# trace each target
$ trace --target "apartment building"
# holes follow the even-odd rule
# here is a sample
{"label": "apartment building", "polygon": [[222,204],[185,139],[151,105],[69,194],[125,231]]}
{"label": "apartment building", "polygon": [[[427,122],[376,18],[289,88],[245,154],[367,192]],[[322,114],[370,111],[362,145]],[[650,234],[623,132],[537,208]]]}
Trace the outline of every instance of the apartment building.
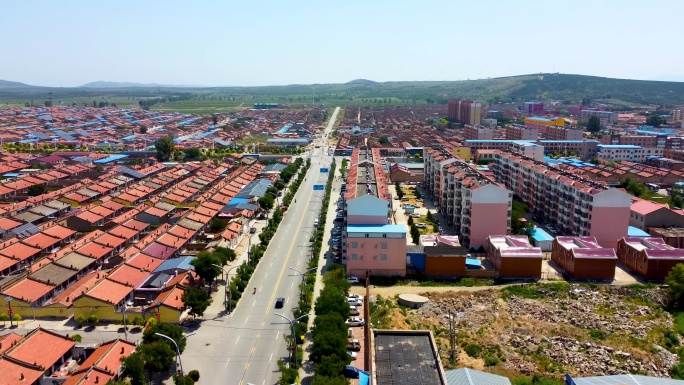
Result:
{"label": "apartment building", "polygon": [[495,180],[503,184],[530,207],[531,211],[546,218],[564,234],[595,237],[600,245],[607,247],[614,247],[619,239],[626,236],[629,224],[631,199],[630,195],[618,189],[608,188],[605,184],[592,181],[550,166],[545,163],[503,152],[497,152],[494,156],[493,168]]}
{"label": "apartment building", "polygon": [[452,99],[449,101],[448,112],[448,116],[449,120],[463,124],[480,125],[481,123],[482,107],[481,103],[468,100]]}
{"label": "apartment building", "polygon": [[523,113],[538,115],[540,114],[544,114],[544,103],[542,102],[524,102],[521,107]]}
{"label": "apartment building", "polygon": [[548,118],[539,117],[533,116],[535,117],[529,117],[525,118],[524,123],[526,127],[534,128],[538,129],[540,133],[545,134],[547,127],[552,126],[565,126],[565,120],[561,118],[550,119]]}
{"label": "apartment building", "polygon": [[545,138],[548,140],[582,140],[584,134],[583,130],[573,127],[557,126],[551,125],[546,128],[546,133]]}
{"label": "apartment building", "polygon": [[605,111],[595,110],[585,110],[580,111],[580,117],[579,121],[582,123],[587,123],[590,117],[594,116],[598,117],[600,121],[601,127],[607,127],[608,125],[612,125],[617,124],[618,120],[618,113],[616,112]]}
{"label": "apartment building", "polygon": [[[584,160],[589,160],[598,154],[598,141],[594,140],[537,140],[535,141],[526,141],[543,147],[543,153],[547,154],[556,152],[560,154],[566,153],[574,155]],[[517,143],[519,146],[521,141],[507,140],[464,140],[464,145],[468,147],[472,150],[488,149],[495,150],[512,151],[511,147]]]}
{"label": "apartment building", "polygon": [[655,148],[657,147],[664,148],[667,139],[666,135],[657,136],[655,135],[626,135],[608,134],[610,135],[605,135],[600,139],[601,144],[608,145],[631,145],[649,148]]}
{"label": "apartment building", "polygon": [[430,148],[426,150],[425,165],[426,169],[425,178],[425,187],[438,205],[448,224],[455,227],[462,245],[466,247],[475,248],[483,247],[489,234],[510,234],[512,201],[512,193],[461,160],[454,157],[446,150],[439,148]]}
{"label": "apartment building", "polygon": [[495,130],[489,127],[466,124],[463,130],[463,135],[464,139],[469,140],[491,140],[494,138],[494,134]]}
{"label": "apartment building", "polygon": [[[538,129],[534,128],[526,127],[522,125],[514,125],[507,125],[505,128],[505,140],[537,140],[539,135]],[[470,137],[465,139],[471,139]]]}
{"label": "apartment building", "polygon": [[598,152],[596,156],[601,160],[606,161],[611,161],[615,162],[622,161],[628,161],[641,163],[645,162],[648,157],[663,157],[663,148],[644,148],[640,146],[630,145],[598,145]]}

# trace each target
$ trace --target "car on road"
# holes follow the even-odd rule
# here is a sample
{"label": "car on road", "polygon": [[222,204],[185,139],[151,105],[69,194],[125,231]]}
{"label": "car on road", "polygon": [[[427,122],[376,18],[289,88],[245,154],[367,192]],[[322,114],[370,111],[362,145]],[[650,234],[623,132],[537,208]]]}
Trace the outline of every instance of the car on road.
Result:
{"label": "car on road", "polygon": [[359,316],[360,314],[358,309],[357,306],[351,306],[350,304],[350,315],[355,316]]}
{"label": "car on road", "polygon": [[358,339],[351,339],[347,341],[346,349],[349,351],[359,351],[361,347],[360,342]]}
{"label": "car on road", "polygon": [[249,231],[250,234],[252,234],[256,233],[257,229],[255,227],[251,227]]}
{"label": "car on road", "polygon": [[427,228],[427,225],[424,223],[417,223],[414,225],[418,228]]}
{"label": "car on road", "polygon": [[348,282],[351,284],[357,284],[359,283],[359,279],[357,277],[353,276],[349,276],[347,279],[347,283]]}
{"label": "car on road", "polygon": [[277,299],[276,297],[275,308],[282,308],[284,306],[285,298],[283,297],[278,297]]}
{"label": "car on road", "polygon": [[359,317],[351,317],[344,322],[349,326],[363,326],[364,324],[364,319]]}
{"label": "car on road", "polygon": [[420,214],[416,213],[412,213],[411,212],[410,217],[415,218],[420,218]]}
{"label": "car on road", "polygon": [[356,360],[357,356],[357,353],[353,351],[347,351],[347,353],[351,358],[352,360]]}

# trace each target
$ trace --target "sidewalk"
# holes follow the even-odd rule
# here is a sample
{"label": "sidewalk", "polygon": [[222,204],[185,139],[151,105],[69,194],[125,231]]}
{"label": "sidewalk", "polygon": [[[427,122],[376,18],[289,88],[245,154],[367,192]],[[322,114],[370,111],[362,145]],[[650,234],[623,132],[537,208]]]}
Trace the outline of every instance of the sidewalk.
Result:
{"label": "sidewalk", "polygon": [[[327,269],[327,264],[329,260],[326,257],[329,252],[329,243],[331,235],[331,230],[334,226],[334,220],[336,216],[337,201],[340,195],[340,188],[343,182],[337,178],[333,178],[333,190],[331,193],[324,230],[323,244],[320,251],[318,267],[316,274],[316,280],[314,286],[312,303],[314,304],[320,293],[323,288],[323,275]],[[308,331],[303,346],[303,355],[302,364],[299,369],[299,378],[301,384],[309,384],[313,381],[314,369],[313,363],[308,360],[311,349],[312,340],[311,331],[315,317],[315,313],[312,308],[311,315],[308,319]],[[338,176],[341,164],[342,163],[338,162],[335,176]]]}
{"label": "sidewalk", "polygon": [[[202,319],[214,319],[223,316],[227,314],[226,306],[224,302],[224,293],[226,290],[226,282],[230,282],[230,278],[236,274],[236,267],[247,261],[250,242],[251,237],[251,245],[261,244],[258,236],[267,224],[267,220],[253,220],[250,227],[258,228],[255,234],[250,234],[248,230],[242,237],[235,249],[236,259],[223,267],[223,271],[229,271],[228,277],[223,280],[219,277],[217,280],[217,289],[212,292],[212,302],[206,310]],[[228,270],[233,269],[232,272]]]}

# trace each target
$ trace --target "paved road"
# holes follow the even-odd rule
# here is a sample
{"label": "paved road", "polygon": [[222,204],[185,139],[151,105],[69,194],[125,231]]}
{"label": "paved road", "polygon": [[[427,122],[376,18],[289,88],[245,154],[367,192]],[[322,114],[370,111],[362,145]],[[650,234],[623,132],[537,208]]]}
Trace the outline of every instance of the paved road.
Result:
{"label": "paved road", "polygon": [[[200,371],[203,383],[214,384],[241,385],[251,383],[257,385],[276,384],[280,376],[276,360],[288,358],[287,346],[284,335],[290,332],[289,323],[274,314],[278,312],[292,318],[292,308],[298,305],[298,285],[301,281],[301,277],[287,268],[293,267],[301,271],[306,269],[309,252],[309,235],[304,231],[311,231],[316,214],[323,198],[324,191],[313,191],[313,185],[326,183],[327,175],[319,172],[320,166],[328,166],[333,157],[327,157],[327,148],[313,150],[311,167],[295,198],[298,202],[291,205],[253,276],[248,289],[231,315],[204,321],[196,330],[197,334],[189,339],[181,360],[186,371],[196,369]],[[284,309],[274,309],[276,297],[286,297]],[[339,108],[333,113],[325,133],[330,133]],[[251,287],[257,287],[257,294],[252,294]]]}

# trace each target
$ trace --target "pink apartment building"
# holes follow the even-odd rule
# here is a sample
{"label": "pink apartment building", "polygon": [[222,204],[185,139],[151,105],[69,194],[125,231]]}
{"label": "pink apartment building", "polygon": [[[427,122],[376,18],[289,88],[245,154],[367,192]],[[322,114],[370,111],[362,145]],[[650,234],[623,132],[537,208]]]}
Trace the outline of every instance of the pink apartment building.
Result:
{"label": "pink apartment building", "polygon": [[550,166],[545,163],[507,153],[499,152],[494,155],[494,178],[505,185],[523,201],[528,204],[531,211],[546,218],[559,229],[559,233],[595,237],[602,247],[615,247],[619,239],[626,237],[630,218],[631,196],[622,190],[607,187],[604,182],[595,182]]}
{"label": "pink apartment building", "polygon": [[438,202],[441,212],[447,220],[448,224],[455,227],[461,244],[470,248],[478,248],[485,245],[487,237],[491,234],[510,234],[510,219],[512,207],[512,193],[476,169],[442,149],[430,148],[425,151],[425,182],[427,190],[432,193],[433,201]]}
{"label": "pink apartment building", "polygon": [[402,225],[388,225],[388,219],[391,213],[389,202],[375,196],[367,194],[347,202],[347,225],[343,234],[343,254],[347,273],[364,279],[367,274],[372,275],[395,276],[406,276],[406,227]]}

